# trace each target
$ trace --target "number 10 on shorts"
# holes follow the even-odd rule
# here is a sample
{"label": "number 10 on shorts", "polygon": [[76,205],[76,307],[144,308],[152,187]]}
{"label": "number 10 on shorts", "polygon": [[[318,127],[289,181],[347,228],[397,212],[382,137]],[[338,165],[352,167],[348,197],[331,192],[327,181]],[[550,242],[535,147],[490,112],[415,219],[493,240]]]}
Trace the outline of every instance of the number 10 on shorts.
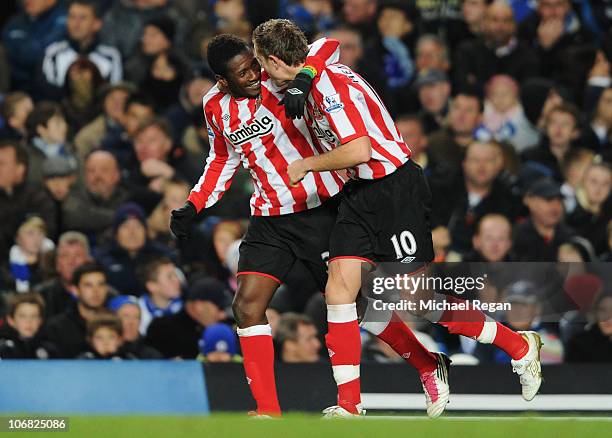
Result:
{"label": "number 10 on shorts", "polygon": [[409,263],[415,259],[414,255],[417,249],[417,245],[416,240],[413,234],[409,231],[406,230],[399,233],[399,239],[397,234],[394,234],[390,239],[394,247],[396,253],[396,257],[399,261],[401,258],[401,263]]}

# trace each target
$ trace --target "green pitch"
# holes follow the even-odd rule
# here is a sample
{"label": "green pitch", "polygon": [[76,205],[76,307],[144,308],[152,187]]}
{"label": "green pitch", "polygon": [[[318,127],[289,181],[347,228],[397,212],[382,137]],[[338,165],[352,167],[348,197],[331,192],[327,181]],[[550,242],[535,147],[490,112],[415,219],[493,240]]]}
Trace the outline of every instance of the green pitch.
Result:
{"label": "green pitch", "polygon": [[[510,416],[465,416],[450,414],[434,421],[421,417],[401,416],[369,416],[365,419],[324,421],[318,415],[290,414],[279,420],[266,420],[252,419],[236,414],[216,414],[208,417],[183,416],[69,416],[69,433],[58,433],[58,437],[66,436],[87,438],[146,437],[180,438],[184,437],[213,438],[229,437],[252,438],[283,438],[300,437],[315,438],[332,437],[336,438],[379,437],[416,437],[439,438],[484,437],[488,438],[505,437],[517,438],[534,437],[540,438],[551,437],[557,438],[566,437],[612,437],[612,418],[591,418],[582,415],[573,417],[555,417],[522,415]],[[21,436],[41,436],[41,433],[16,433]]]}

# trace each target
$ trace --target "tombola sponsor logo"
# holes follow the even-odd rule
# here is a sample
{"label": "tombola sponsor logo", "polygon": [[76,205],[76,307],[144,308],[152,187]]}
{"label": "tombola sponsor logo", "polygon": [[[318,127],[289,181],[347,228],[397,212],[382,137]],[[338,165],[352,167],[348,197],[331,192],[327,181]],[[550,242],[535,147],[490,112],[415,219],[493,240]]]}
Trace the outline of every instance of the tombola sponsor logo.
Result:
{"label": "tombola sponsor logo", "polygon": [[225,134],[230,141],[235,145],[239,145],[247,142],[257,137],[268,134],[272,131],[274,123],[271,117],[266,115],[260,118],[255,118],[249,122],[241,124],[236,130],[232,132],[226,131]]}

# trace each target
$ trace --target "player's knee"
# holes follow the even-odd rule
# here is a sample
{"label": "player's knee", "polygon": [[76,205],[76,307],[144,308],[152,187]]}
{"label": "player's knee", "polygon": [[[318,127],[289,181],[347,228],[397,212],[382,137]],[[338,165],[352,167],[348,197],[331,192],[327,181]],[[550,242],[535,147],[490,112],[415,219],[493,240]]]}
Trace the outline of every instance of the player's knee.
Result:
{"label": "player's knee", "polygon": [[232,304],[234,315],[239,327],[243,328],[264,323],[265,321],[265,305],[260,302],[261,300],[254,296],[253,297],[236,294],[236,295]]}

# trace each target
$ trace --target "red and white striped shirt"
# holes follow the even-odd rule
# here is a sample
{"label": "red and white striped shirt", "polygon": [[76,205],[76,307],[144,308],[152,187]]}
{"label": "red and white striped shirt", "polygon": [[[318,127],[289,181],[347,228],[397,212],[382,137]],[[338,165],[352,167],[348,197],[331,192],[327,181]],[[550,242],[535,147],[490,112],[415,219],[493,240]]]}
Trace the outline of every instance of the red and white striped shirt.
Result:
{"label": "red and white striped shirt", "polygon": [[340,63],[327,66],[313,82],[313,87],[307,103],[307,120],[312,133],[326,149],[330,150],[357,138],[367,136],[370,140],[372,148],[371,158],[368,162],[360,164],[349,170],[349,175],[354,178],[365,179],[377,179],[392,173],[410,158],[411,151],[404,141],[391,116],[378,95],[366,81],[349,68]]}
{"label": "red and white striped shirt", "polygon": [[[199,211],[215,204],[229,188],[240,162],[251,174],[254,190],[250,203],[252,216],[274,216],[298,212],[316,207],[341,190],[343,182],[336,172],[310,172],[296,188],[291,186],[286,170],[290,162],[325,152],[311,137],[306,122],[302,119],[293,120],[286,117],[284,106],[278,105],[285,91],[277,88],[264,72],[261,79],[261,93],[259,98],[236,98],[220,91],[216,84],[203,99],[204,109],[211,147],[203,174],[190,193],[189,199]],[[326,59],[328,63],[337,62],[339,42],[322,38],[312,45],[308,55]]]}

